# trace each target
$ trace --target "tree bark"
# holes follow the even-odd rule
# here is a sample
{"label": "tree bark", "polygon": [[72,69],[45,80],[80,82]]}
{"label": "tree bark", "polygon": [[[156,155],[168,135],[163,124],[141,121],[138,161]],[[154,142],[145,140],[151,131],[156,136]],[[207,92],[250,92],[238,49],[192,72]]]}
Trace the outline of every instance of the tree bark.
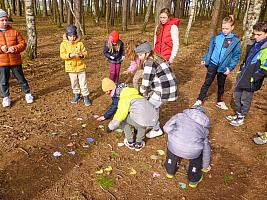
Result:
{"label": "tree bark", "polygon": [[127,31],[127,8],[128,0],[123,0],[122,9],[122,29],[123,31]]}
{"label": "tree bark", "polygon": [[152,8],[153,2],[153,0],[149,0],[147,7],[147,10],[144,21],[142,28],[142,33],[145,32],[147,24],[149,20]]}
{"label": "tree bark", "polygon": [[189,7],[189,16],[190,14],[188,24],[185,32],[184,43],[187,47],[188,43],[189,33],[191,28],[195,13],[196,1],[197,0],[191,0]]}
{"label": "tree bark", "polygon": [[131,13],[131,24],[135,24],[135,20],[136,10],[136,0],[132,0]]}
{"label": "tree bark", "polygon": [[215,0],[215,1],[212,13],[212,17],[210,26],[209,31],[209,33],[210,37],[211,37],[216,34],[218,22],[220,12],[221,0]]}
{"label": "tree bark", "polygon": [[72,14],[73,6],[73,0],[68,0],[66,1],[67,5],[67,23],[68,25],[73,24],[73,12]]}
{"label": "tree bark", "polygon": [[27,57],[32,60],[33,59],[37,58],[37,39],[35,17],[33,5],[33,1],[31,0],[25,0],[25,13],[27,29],[27,34],[28,38],[26,52]]}
{"label": "tree bark", "polygon": [[95,23],[98,27],[99,23],[99,16],[97,10],[97,6],[96,5],[97,1],[96,0],[92,0],[92,13],[94,20]]}
{"label": "tree bark", "polygon": [[64,13],[63,4],[63,0],[59,0],[58,2],[59,6],[58,4],[59,8],[58,11],[59,9],[59,20],[60,24],[64,23]]}
{"label": "tree bark", "polygon": [[43,15],[43,17],[47,17],[48,15],[47,11],[47,7],[46,0],[42,0],[42,4],[43,10],[42,9]]}

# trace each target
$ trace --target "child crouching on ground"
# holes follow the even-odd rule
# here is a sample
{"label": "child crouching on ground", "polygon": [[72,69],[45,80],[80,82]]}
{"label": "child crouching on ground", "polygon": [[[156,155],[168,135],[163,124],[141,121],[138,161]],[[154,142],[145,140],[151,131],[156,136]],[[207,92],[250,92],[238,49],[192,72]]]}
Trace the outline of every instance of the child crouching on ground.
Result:
{"label": "child crouching on ground", "polygon": [[[138,94],[139,93],[135,88],[131,88],[125,87],[121,91],[118,104],[118,108],[114,116],[113,120],[109,123],[108,127],[108,131],[116,129],[121,122],[124,132],[125,136],[124,143],[128,148],[132,150],[139,151],[145,146],[145,142],[143,141],[145,137],[145,132],[147,127],[150,128],[154,127],[158,121],[159,117],[157,112],[149,102],[148,100]],[[134,142],[134,136],[130,127],[134,127],[137,131],[136,135],[136,139]]]}
{"label": "child crouching on ground", "polygon": [[71,103],[76,104],[80,99],[80,93],[81,93],[83,97],[84,103],[86,106],[92,105],[88,97],[89,93],[87,82],[85,68],[86,70],[86,65],[83,58],[87,57],[87,52],[83,44],[77,34],[77,27],[73,25],[69,25],[66,30],[66,32],[63,36],[63,41],[60,46],[60,57],[65,60],[65,71],[69,73],[72,88],[74,95],[72,100]]}
{"label": "child crouching on ground", "polygon": [[179,113],[174,116],[167,122],[163,128],[168,135],[167,152],[167,157],[165,162],[165,166],[167,173],[167,178],[172,178],[178,170],[182,159],[189,159],[189,168],[188,170],[189,186],[195,189],[200,181],[201,182],[203,177],[202,170],[206,172],[210,170],[210,147],[208,139],[209,130],[210,126],[210,121],[206,114],[204,109],[200,106],[195,106],[185,110],[181,113]]}

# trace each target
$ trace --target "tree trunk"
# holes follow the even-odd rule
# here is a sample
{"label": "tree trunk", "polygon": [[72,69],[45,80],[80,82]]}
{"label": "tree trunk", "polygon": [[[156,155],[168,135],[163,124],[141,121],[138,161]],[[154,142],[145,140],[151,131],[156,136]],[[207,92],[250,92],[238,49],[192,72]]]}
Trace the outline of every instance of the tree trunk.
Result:
{"label": "tree trunk", "polygon": [[175,17],[177,18],[181,18],[181,13],[180,8],[181,0],[176,0],[176,4],[175,13]]}
{"label": "tree trunk", "polygon": [[27,29],[27,36],[28,38],[26,52],[27,57],[32,60],[33,59],[37,58],[37,41],[35,17],[34,13],[33,2],[32,0],[25,0],[25,13]]}
{"label": "tree trunk", "polygon": [[22,12],[21,8],[21,4],[20,0],[16,0],[16,14],[17,16],[21,16],[21,12]]}
{"label": "tree trunk", "polygon": [[132,0],[131,14],[131,24],[135,24],[135,20],[136,8],[136,0]]}
{"label": "tree trunk", "polygon": [[92,0],[92,14],[96,25],[99,26],[99,18],[96,6],[97,1],[96,0]]}
{"label": "tree trunk", "polygon": [[258,22],[260,15],[261,11],[261,7],[263,3],[263,0],[250,0],[247,12],[247,20],[245,24],[245,28],[244,29],[245,31],[243,35],[242,42],[242,56],[240,57],[243,57],[245,53],[245,51],[247,44],[248,40],[251,38],[253,29],[253,25],[254,25]]}
{"label": "tree trunk", "polygon": [[84,30],[82,26],[82,19],[81,21],[82,13],[82,4],[81,0],[75,0],[74,9],[75,7],[74,12],[75,21],[75,25],[77,28],[78,34],[79,34],[83,36],[84,36]]}
{"label": "tree trunk", "polygon": [[66,1],[67,5],[67,23],[68,25],[73,24],[73,12],[72,14],[73,8],[73,0],[68,0]]}
{"label": "tree trunk", "polygon": [[153,2],[153,0],[149,0],[147,8],[147,10],[144,21],[142,28],[142,33],[145,32],[147,24],[149,20],[152,8]]}
{"label": "tree trunk", "polygon": [[216,34],[218,22],[220,11],[221,0],[215,0],[215,1],[212,13],[212,17],[210,26],[209,31],[209,33],[210,37],[211,37]]}
{"label": "tree trunk", "polygon": [[106,21],[106,28],[108,34],[109,32],[109,23],[110,19],[109,21],[110,16],[111,2],[111,0],[107,0],[106,9],[106,17],[105,15]]}
{"label": "tree trunk", "polygon": [[114,21],[115,17],[115,8],[116,0],[111,0],[111,5],[110,16],[109,21],[110,19],[110,25],[113,26],[115,25],[115,19]]}
{"label": "tree trunk", "polygon": [[42,4],[43,10],[42,9],[43,15],[43,17],[47,17],[48,15],[47,11],[47,7],[46,0],[42,0]]}
{"label": "tree trunk", "polygon": [[128,0],[123,0],[122,9],[122,29],[123,31],[127,31],[127,8]]}
{"label": "tree trunk", "polygon": [[196,4],[196,0],[191,0],[189,7],[189,19],[187,27],[185,33],[184,43],[187,47],[188,43],[189,33],[191,28],[194,17]]}
{"label": "tree trunk", "polygon": [[63,0],[60,0],[58,1],[59,7],[58,11],[59,9],[59,20],[60,24],[64,23],[64,13],[63,4]]}

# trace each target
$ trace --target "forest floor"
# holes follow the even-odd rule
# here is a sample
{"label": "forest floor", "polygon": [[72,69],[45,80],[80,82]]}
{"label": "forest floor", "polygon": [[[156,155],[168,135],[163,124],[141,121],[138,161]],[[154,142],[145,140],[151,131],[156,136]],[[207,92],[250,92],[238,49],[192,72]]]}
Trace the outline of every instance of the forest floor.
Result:
{"label": "forest floor", "polygon": [[[101,91],[101,80],[109,75],[108,64],[102,53],[103,43],[107,36],[104,24],[99,27],[94,26],[90,21],[86,23],[86,34],[84,41],[90,56],[87,60],[87,74],[92,102],[92,106],[86,108],[81,100],[76,106],[70,103],[72,95],[68,74],[64,72],[64,63],[59,56],[59,47],[65,28],[58,28],[48,19],[38,20],[38,58],[33,61],[24,61],[25,73],[35,99],[33,104],[26,104],[24,97],[15,79],[11,78],[11,92],[12,106],[8,108],[0,108],[0,199],[5,200],[46,200],[127,199],[169,199],[198,200],[215,199],[248,200],[252,199],[262,200],[267,198],[267,145],[258,146],[253,143],[252,139],[258,131],[266,130],[266,116],[267,106],[266,83],[255,95],[251,109],[244,125],[237,127],[233,127],[228,124],[225,115],[233,113],[232,95],[237,68],[226,82],[225,102],[232,107],[227,111],[221,110],[215,106],[216,82],[210,89],[204,105],[211,120],[210,141],[212,149],[212,170],[204,176],[203,180],[196,189],[182,188],[188,183],[184,168],[186,161],[182,161],[182,167],[172,180],[166,179],[163,164],[165,157],[160,150],[166,151],[166,135],[146,141],[146,147],[140,152],[132,151],[125,147],[118,146],[124,139],[123,133],[116,132],[108,133],[99,125],[107,126],[108,121],[98,123],[93,116],[103,114],[111,102],[110,98]],[[199,64],[202,56],[207,47],[209,39],[207,33],[209,21],[195,22],[190,33],[190,43],[187,47],[182,44],[173,68],[179,82],[179,99],[175,102],[168,103],[161,107],[161,120],[162,125],[173,115],[193,105],[205,77],[206,69]],[[129,38],[146,39],[152,42],[153,36],[153,24],[149,24],[147,33],[141,34],[137,25],[130,25],[128,33],[121,33],[121,38],[125,43]],[[15,18],[13,26],[26,35],[24,18]],[[180,42],[182,43],[187,21],[182,20],[180,27]],[[129,63],[127,59],[122,64],[122,71],[126,69]],[[57,151],[61,152],[62,156],[58,157],[52,155]],[[94,142],[87,142],[87,138],[93,138]],[[71,150],[75,151],[75,155],[69,154]],[[103,168],[103,173],[97,174]],[[112,170],[107,170],[110,165]],[[131,174],[135,169],[136,173]],[[236,25],[241,26],[241,22]]]}

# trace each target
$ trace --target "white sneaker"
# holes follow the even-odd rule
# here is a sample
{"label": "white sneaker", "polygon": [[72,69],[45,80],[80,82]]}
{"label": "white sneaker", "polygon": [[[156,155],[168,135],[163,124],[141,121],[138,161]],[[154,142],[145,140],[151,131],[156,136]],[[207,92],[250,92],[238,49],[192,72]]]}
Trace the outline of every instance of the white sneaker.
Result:
{"label": "white sneaker", "polygon": [[218,107],[222,109],[223,110],[228,110],[228,108],[225,103],[226,102],[219,102],[215,105]]}
{"label": "white sneaker", "polygon": [[11,101],[9,97],[4,97],[2,103],[3,107],[9,107],[11,105]]}
{"label": "white sneaker", "polygon": [[33,102],[33,96],[29,93],[25,95],[25,99],[28,104],[34,103]]}
{"label": "white sneaker", "polygon": [[202,105],[202,101],[201,100],[197,100],[193,105],[194,106],[198,106]]}
{"label": "white sneaker", "polygon": [[151,131],[146,134],[147,139],[148,138],[152,138],[157,137],[163,134],[163,131],[160,129],[156,131],[152,129]]}

